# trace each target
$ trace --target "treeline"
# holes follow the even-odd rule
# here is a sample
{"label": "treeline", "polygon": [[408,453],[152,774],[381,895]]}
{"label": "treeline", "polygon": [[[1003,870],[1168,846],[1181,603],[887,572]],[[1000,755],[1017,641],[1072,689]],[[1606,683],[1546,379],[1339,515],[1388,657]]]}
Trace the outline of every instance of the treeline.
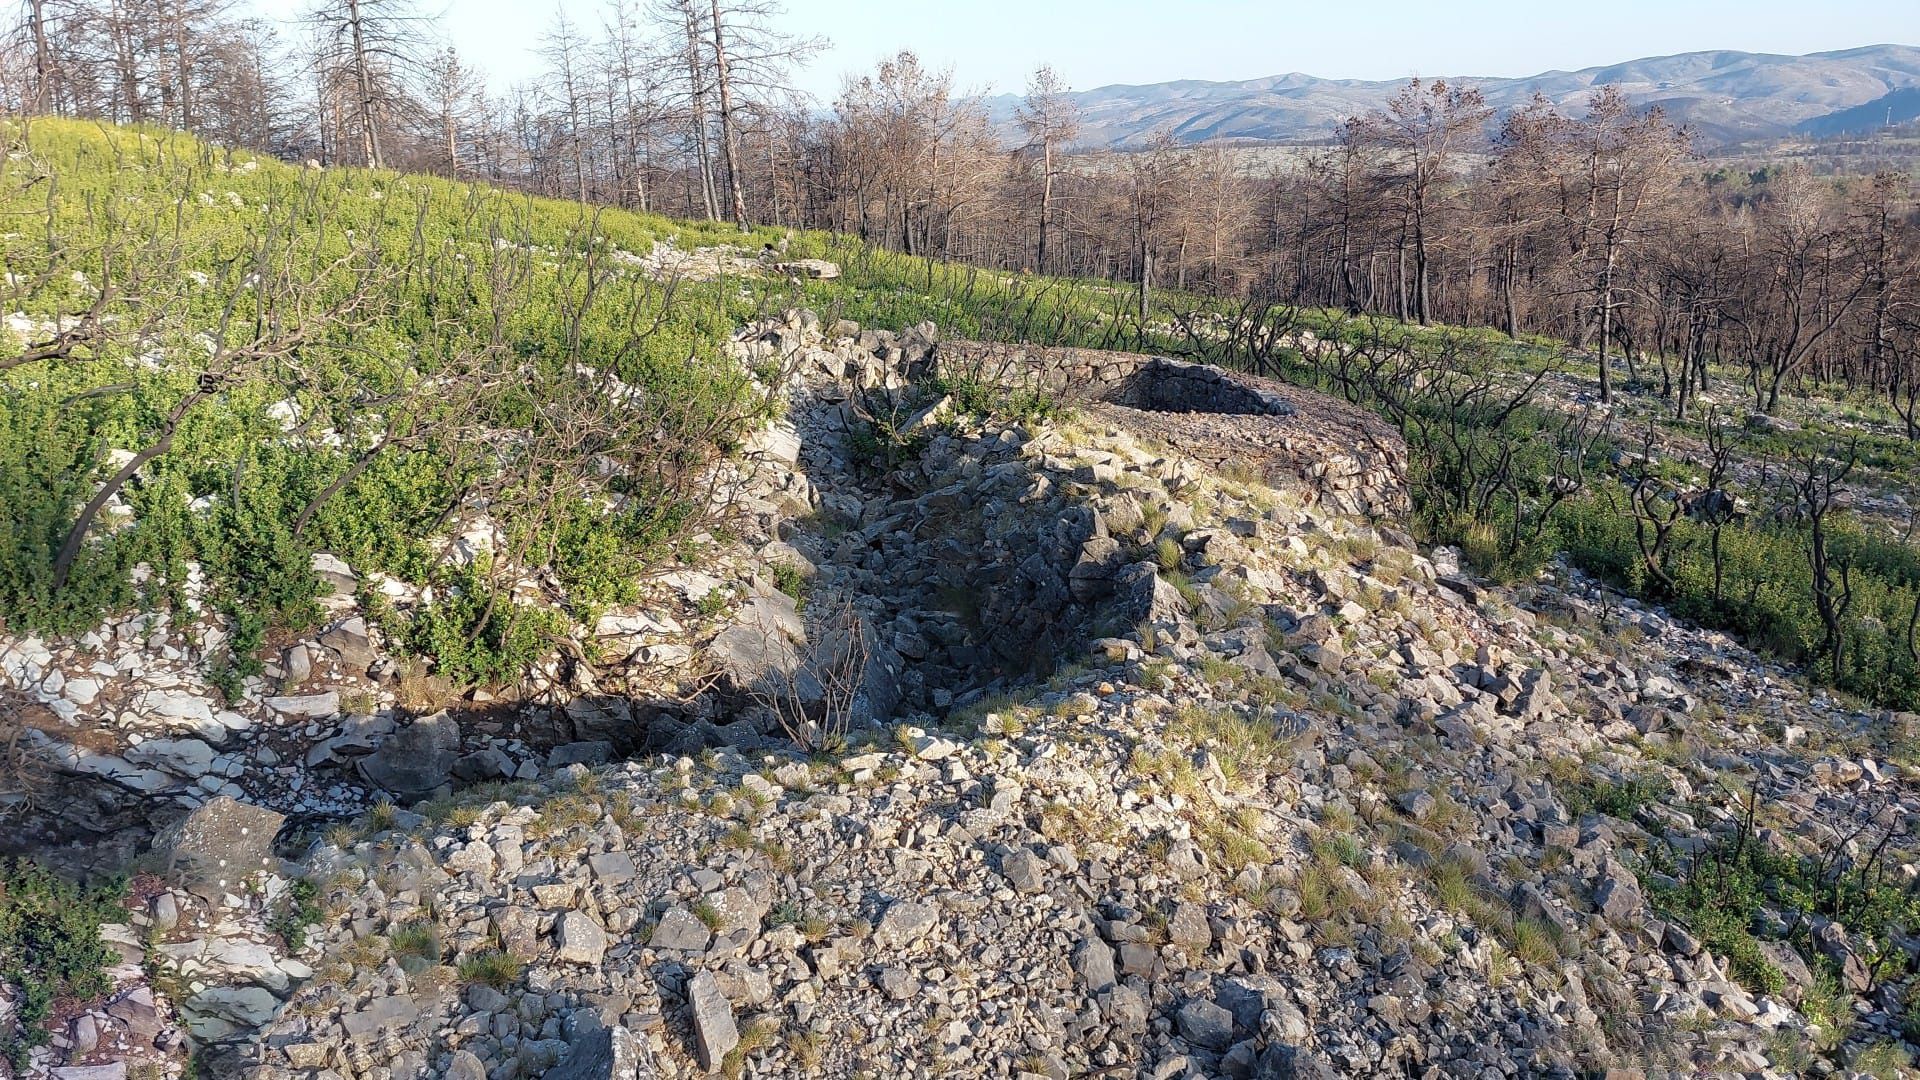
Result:
{"label": "treeline", "polygon": [[1413,80],[1386,107],[1345,122],[1325,147],[1295,152],[1183,144],[1166,135],[1132,152],[1075,152],[1078,121],[1064,85],[1046,68],[1034,75],[1013,132],[993,128],[979,103],[955,92],[952,73],[930,70],[906,52],[846,81],[828,112],[787,90],[788,75],[821,44],[776,31],[773,0],[613,0],[596,27],[558,18],[538,39],[544,75],[494,93],[409,0],[318,0],[301,20],[280,26],[240,17],[229,0],[28,0],[0,58],[0,99],[10,109],[169,125],[296,160],[398,167],[686,217],[843,231],[902,251],[1008,270],[1103,278],[1132,285],[1144,313],[1157,286],[1548,335],[1591,352],[1607,399],[1615,376],[1656,380],[1682,416],[1718,361],[1742,372],[1755,409],[1772,413],[1782,394],[1824,381],[1870,391],[1892,403],[1920,436],[1920,250],[1911,188],[1904,177],[1815,178],[1800,169],[1708,172],[1694,157],[1687,134],[1604,87],[1572,117],[1542,101],[1498,119],[1472,88]]}

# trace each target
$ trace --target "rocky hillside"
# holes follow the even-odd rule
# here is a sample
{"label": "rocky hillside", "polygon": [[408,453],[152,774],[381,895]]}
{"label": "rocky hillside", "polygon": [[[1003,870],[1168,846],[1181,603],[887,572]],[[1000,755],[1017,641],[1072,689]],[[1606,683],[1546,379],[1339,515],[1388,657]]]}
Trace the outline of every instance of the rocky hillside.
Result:
{"label": "rocky hillside", "polygon": [[38,820],[88,846],[146,828],[114,813],[169,819],[104,936],[111,987],[52,1009],[26,1072],[76,1080],[179,1073],[188,1058],[215,1075],[398,1077],[907,1076],[1898,1075],[1920,1030],[1906,1006],[1914,953],[1912,716],[1853,710],[1741,649],[1560,569],[1520,589],[1489,588],[1402,532],[1404,447],[1364,412],[1293,389],[1145,356],[945,341],[930,324],[893,333],[796,313],[736,333],[728,355],[767,378],[784,407],[714,479],[734,498],[697,561],[601,616],[567,692],[544,705],[445,700],[399,678],[353,567],[328,560],[334,611],[234,705],[217,705],[176,625],[123,619],[79,640],[9,639],[0,674],[54,718],[30,729],[58,791]]}

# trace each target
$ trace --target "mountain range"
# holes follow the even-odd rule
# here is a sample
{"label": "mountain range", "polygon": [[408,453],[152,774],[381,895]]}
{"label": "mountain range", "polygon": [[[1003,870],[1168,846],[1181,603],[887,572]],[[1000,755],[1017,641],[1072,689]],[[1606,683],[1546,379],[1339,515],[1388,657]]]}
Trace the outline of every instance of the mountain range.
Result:
{"label": "mountain range", "polygon": [[[1727,144],[1799,134],[1819,136],[1866,131],[1920,116],[1920,46],[1886,44],[1797,56],[1733,51],[1692,52],[1569,71],[1550,71],[1519,78],[1449,77],[1480,88],[1490,104],[1502,112],[1523,106],[1538,93],[1561,107],[1577,110],[1594,88],[1617,83],[1637,105],[1658,105],[1707,143]],[[1268,144],[1326,140],[1343,119],[1382,106],[1407,81],[1336,79],[1291,73],[1240,82],[1189,80],[1140,85],[1113,85],[1071,93],[1081,115],[1080,145],[1087,147],[1136,147],[1164,129],[1189,143],[1215,139]],[[1005,131],[1016,132],[1019,95],[1003,94],[985,99],[991,118]]]}

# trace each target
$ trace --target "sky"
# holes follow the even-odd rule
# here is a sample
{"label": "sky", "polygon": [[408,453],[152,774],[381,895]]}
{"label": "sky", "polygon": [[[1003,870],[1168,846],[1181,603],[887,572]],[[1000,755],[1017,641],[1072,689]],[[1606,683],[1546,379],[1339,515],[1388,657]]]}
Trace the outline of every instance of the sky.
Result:
{"label": "sky", "polygon": [[[1191,79],[1234,81],[1297,71],[1328,78],[1395,79],[1415,75],[1521,76],[1551,69],[1574,69],[1684,51],[1724,49],[1798,54],[1883,43],[1920,44],[1920,0],[1609,0],[1595,4],[1522,0],[1104,0],[893,0],[787,0],[783,24],[792,32],[826,37],[830,47],[794,76],[796,87],[831,102],[845,74],[869,69],[901,48],[913,49],[927,67],[952,67],[957,89],[984,92],[1019,92],[1037,65],[1050,63],[1072,88]],[[499,87],[537,75],[539,38],[560,8],[584,26],[598,24],[606,0],[421,0],[424,11],[439,10],[444,34]],[[284,15],[301,11],[304,0],[255,0],[268,13]]]}

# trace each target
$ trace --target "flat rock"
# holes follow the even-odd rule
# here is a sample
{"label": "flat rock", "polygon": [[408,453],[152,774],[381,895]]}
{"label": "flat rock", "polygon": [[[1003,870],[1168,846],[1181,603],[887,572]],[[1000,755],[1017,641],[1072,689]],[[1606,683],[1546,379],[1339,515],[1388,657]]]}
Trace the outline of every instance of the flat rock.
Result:
{"label": "flat rock", "polygon": [[703,951],[712,943],[712,933],[705,923],[683,906],[676,905],[665,912],[655,926],[648,943],[652,949],[671,949],[694,952]]}
{"label": "flat rock", "polygon": [[165,877],[197,893],[215,898],[238,887],[249,875],[277,866],[271,845],[286,820],[280,813],[221,795],[210,800],[156,835],[151,854]]}
{"label": "flat rock", "polygon": [[899,900],[891,904],[881,918],[873,934],[873,941],[878,947],[895,948],[910,945],[927,936],[938,922],[938,911],[931,905],[915,901]]}
{"label": "flat rock", "polygon": [[608,934],[590,915],[580,911],[570,911],[563,913],[557,924],[556,939],[559,947],[558,958],[561,962],[595,966],[599,964],[609,944]]}

